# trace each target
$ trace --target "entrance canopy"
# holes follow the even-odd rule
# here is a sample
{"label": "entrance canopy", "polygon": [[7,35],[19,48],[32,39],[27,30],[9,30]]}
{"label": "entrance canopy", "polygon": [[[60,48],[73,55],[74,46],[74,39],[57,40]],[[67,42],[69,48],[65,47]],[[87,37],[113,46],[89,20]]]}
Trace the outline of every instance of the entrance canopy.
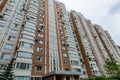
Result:
{"label": "entrance canopy", "polygon": [[43,80],[80,80],[80,77],[81,73],[77,72],[65,71],[53,71],[55,72],[51,72],[47,74],[46,73],[43,77]]}

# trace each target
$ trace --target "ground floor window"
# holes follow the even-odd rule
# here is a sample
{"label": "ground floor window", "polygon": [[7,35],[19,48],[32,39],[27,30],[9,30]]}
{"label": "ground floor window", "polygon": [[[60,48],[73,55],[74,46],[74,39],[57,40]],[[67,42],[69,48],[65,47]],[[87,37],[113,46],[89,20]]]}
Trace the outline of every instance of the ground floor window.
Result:
{"label": "ground floor window", "polygon": [[34,77],[34,80],[42,80],[42,77]]}
{"label": "ground floor window", "polygon": [[66,77],[66,80],[70,80],[70,77]]}
{"label": "ground floor window", "polygon": [[30,77],[28,76],[15,76],[14,80],[30,80]]}

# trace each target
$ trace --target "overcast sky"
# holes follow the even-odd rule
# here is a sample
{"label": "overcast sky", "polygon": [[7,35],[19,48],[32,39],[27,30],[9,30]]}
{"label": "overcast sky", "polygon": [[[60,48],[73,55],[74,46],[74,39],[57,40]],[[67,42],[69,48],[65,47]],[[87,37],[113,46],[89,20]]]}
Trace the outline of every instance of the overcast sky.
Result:
{"label": "overcast sky", "polygon": [[109,32],[116,43],[116,44],[120,45],[120,0],[59,0],[59,1],[64,3],[66,6],[67,10],[68,10],[72,9],[82,13],[84,17],[85,17],[91,20],[93,24],[94,23],[95,23],[102,26],[102,28],[108,31],[109,31]]}

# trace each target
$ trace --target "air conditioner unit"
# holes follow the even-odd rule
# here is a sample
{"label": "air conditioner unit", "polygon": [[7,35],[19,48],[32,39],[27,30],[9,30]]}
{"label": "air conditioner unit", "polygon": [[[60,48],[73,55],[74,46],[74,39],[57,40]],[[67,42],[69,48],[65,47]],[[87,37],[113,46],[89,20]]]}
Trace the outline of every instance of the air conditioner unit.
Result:
{"label": "air conditioner unit", "polygon": [[17,50],[20,48],[16,47],[16,51]]}
{"label": "air conditioner unit", "polygon": [[0,13],[0,19],[2,19],[3,18],[3,14]]}
{"label": "air conditioner unit", "polygon": [[35,39],[35,43],[36,42],[39,40]]}

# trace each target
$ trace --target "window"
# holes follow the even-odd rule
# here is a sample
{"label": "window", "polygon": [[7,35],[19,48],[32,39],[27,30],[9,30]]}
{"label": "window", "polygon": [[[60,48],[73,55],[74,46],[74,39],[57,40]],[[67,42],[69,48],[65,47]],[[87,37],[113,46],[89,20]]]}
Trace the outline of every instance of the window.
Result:
{"label": "window", "polygon": [[10,4],[14,5],[15,4],[14,0],[10,0]]}
{"label": "window", "polygon": [[87,72],[83,71],[83,74],[86,75],[86,73]]}
{"label": "window", "polygon": [[64,64],[67,65],[68,64],[68,60],[64,60]]}
{"label": "window", "polygon": [[67,57],[67,54],[65,53],[62,54],[64,55],[62,56]]}
{"label": "window", "polygon": [[36,65],[35,67],[36,71],[41,71],[42,70],[42,66],[40,65]]}
{"label": "window", "polygon": [[66,71],[70,71],[70,69],[68,68],[63,69]]}
{"label": "window", "polygon": [[27,48],[33,48],[33,44],[25,42],[21,42],[20,45],[21,46],[23,46]]}
{"label": "window", "polygon": [[16,63],[15,62],[16,66],[15,68],[19,68],[20,63]]}
{"label": "window", "polygon": [[34,40],[34,37],[26,34],[22,34],[22,37],[25,38]]}
{"label": "window", "polygon": [[20,57],[32,58],[32,53],[21,51],[19,51],[18,54],[19,58]]}
{"label": "window", "polygon": [[38,30],[39,32],[43,32],[45,30],[43,28],[39,28]]}
{"label": "window", "polygon": [[39,52],[42,52],[43,50],[43,48],[39,47],[37,47],[37,51]]}
{"label": "window", "polygon": [[64,36],[61,36],[61,39],[64,39]]}
{"label": "window", "polygon": [[63,47],[61,48],[64,50],[67,48]]}
{"label": "window", "polygon": [[78,57],[78,55],[74,53],[70,53],[68,54],[72,57]]}
{"label": "window", "polygon": [[72,71],[77,72],[81,72],[81,69],[73,68]]}
{"label": "window", "polygon": [[26,21],[26,26],[30,26],[35,27],[36,26],[35,23],[30,22]]}
{"label": "window", "polygon": [[31,68],[31,64],[27,63],[17,63],[19,62],[15,63],[15,69],[19,69],[30,70]]}
{"label": "window", "polygon": [[95,70],[92,72],[96,75],[99,74],[99,71]]}
{"label": "window", "polygon": [[0,24],[6,24],[7,20],[3,19],[1,21],[0,19]]}
{"label": "window", "polygon": [[34,80],[42,80],[42,77],[34,77]]}
{"label": "window", "polygon": [[11,9],[13,9],[14,6],[10,4],[7,6]]}
{"label": "window", "polygon": [[21,63],[20,65],[20,69],[26,69],[26,63]]}
{"label": "window", "polygon": [[37,56],[36,59],[37,60],[41,61],[42,60],[42,56]]}
{"label": "window", "polygon": [[79,61],[71,60],[71,64],[74,65],[79,65]]}
{"label": "window", "polygon": [[3,30],[5,28],[1,26],[0,25],[0,30]]}
{"label": "window", "polygon": [[9,13],[13,10],[11,10],[7,8],[6,8],[5,12]]}
{"label": "window", "polygon": [[95,64],[91,64],[91,67],[96,68],[98,66]]}
{"label": "window", "polygon": [[13,41],[15,41],[15,37],[14,36],[10,36],[9,35],[8,40]]}
{"label": "window", "polygon": [[63,34],[62,30],[60,33]]}
{"label": "window", "polygon": [[6,53],[2,53],[1,59],[10,59],[10,54]]}
{"label": "window", "polygon": [[0,70],[3,70],[3,66],[5,65],[1,64],[0,65]]}
{"label": "window", "polygon": [[14,49],[13,48],[13,45],[7,44],[6,44],[4,48],[10,50]]}
{"label": "window", "polygon": [[15,23],[14,22],[13,27],[18,28],[19,26],[19,25]]}
{"label": "window", "polygon": [[43,34],[38,34],[38,37],[43,37]]}
{"label": "window", "polygon": [[5,70],[6,69],[6,65],[4,64],[0,64],[0,70]]}
{"label": "window", "polygon": [[64,40],[63,42],[62,40],[62,44],[65,44]]}
{"label": "window", "polygon": [[34,29],[25,27],[24,30],[31,32],[35,32],[35,30]]}
{"label": "window", "polygon": [[76,49],[72,47],[69,47],[68,50],[73,51],[77,50]]}
{"label": "window", "polygon": [[15,76],[14,80],[30,80],[30,77],[26,76]]}
{"label": "window", "polygon": [[13,34],[17,34],[17,30],[12,29],[11,32]]}
{"label": "window", "polygon": [[16,17],[15,22],[19,22],[18,23],[22,20],[18,18],[17,18]]}
{"label": "window", "polygon": [[43,41],[41,40],[38,41],[39,44],[43,44]]}

